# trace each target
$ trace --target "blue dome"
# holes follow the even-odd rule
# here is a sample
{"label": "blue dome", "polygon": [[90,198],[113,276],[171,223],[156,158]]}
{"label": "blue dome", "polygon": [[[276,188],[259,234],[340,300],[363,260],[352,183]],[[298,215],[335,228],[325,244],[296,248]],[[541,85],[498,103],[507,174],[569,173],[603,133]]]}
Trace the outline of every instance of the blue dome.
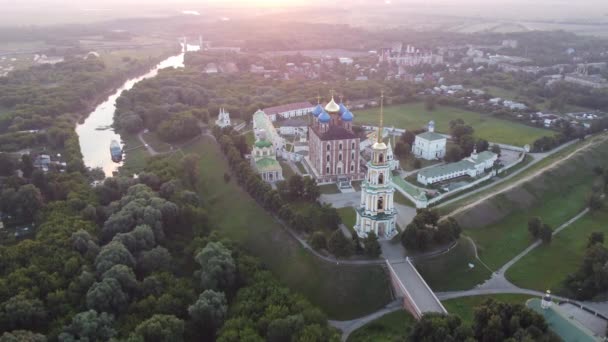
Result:
{"label": "blue dome", "polygon": [[346,109],[342,115],[341,118],[343,121],[352,121],[354,117],[352,113],[347,109]]}
{"label": "blue dome", "polygon": [[312,111],[312,114],[316,117],[318,117],[323,111],[323,109],[319,103]]}
{"label": "blue dome", "polygon": [[344,114],[344,113],[349,110],[343,105],[345,104],[341,103],[339,105],[340,109],[339,112],[340,114]]}
{"label": "blue dome", "polygon": [[320,123],[328,123],[331,119],[330,115],[325,111],[322,111],[318,118]]}

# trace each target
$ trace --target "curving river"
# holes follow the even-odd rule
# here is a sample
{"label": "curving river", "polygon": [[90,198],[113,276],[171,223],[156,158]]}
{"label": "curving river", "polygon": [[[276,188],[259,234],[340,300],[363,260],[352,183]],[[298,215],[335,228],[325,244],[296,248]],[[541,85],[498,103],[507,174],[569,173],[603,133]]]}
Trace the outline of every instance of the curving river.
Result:
{"label": "curving river", "polygon": [[[92,168],[101,167],[107,176],[111,176],[113,172],[117,170],[121,163],[116,163],[112,161],[110,153],[110,144],[113,139],[121,142],[121,146],[124,146],[119,134],[114,131],[112,127],[114,114],[116,107],[116,102],[121,93],[125,90],[129,90],[136,84],[142,80],[156,76],[160,69],[171,67],[176,68],[184,67],[184,51],[178,55],[172,56],[164,60],[147,73],[135,78],[128,80],[103,102],[96,107],[87,117],[83,123],[77,125],[76,130],[79,137],[79,142],[85,165]],[[199,50],[199,46],[191,45],[187,45],[187,51],[195,51]]]}

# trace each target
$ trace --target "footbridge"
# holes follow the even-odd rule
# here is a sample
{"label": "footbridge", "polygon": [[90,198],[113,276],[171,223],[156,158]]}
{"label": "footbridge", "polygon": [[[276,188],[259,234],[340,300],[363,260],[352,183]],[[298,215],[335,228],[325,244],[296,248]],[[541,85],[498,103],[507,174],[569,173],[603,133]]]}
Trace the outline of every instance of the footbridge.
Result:
{"label": "footbridge", "polygon": [[398,260],[386,260],[386,264],[389,271],[392,285],[395,292],[396,296],[402,298],[403,307],[413,315],[416,319],[420,319],[423,314],[428,313],[438,313],[447,314],[447,311],[434,293],[427,284],[411,262],[409,258]]}

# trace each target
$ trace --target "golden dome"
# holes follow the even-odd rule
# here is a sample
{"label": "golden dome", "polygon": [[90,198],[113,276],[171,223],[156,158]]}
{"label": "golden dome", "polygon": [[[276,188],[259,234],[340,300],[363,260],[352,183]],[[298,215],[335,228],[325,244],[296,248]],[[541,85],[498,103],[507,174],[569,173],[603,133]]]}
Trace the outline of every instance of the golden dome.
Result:
{"label": "golden dome", "polygon": [[377,150],[385,150],[387,149],[387,145],[383,142],[377,142],[373,144],[372,149]]}
{"label": "golden dome", "polygon": [[340,111],[340,107],[339,106],[334,100],[333,96],[332,95],[331,101],[325,106],[325,110],[329,113],[336,113]]}

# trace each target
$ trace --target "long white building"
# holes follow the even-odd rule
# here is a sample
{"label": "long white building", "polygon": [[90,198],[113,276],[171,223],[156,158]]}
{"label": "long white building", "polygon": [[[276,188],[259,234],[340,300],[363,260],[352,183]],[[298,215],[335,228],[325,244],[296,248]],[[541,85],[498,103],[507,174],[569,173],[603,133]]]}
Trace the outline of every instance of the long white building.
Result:
{"label": "long white building", "polygon": [[471,156],[458,162],[441,165],[425,169],[418,172],[417,181],[422,184],[427,185],[463,176],[475,177],[481,175],[488,169],[492,168],[498,157],[498,155],[489,151],[484,151],[478,154],[475,149],[471,155]]}

